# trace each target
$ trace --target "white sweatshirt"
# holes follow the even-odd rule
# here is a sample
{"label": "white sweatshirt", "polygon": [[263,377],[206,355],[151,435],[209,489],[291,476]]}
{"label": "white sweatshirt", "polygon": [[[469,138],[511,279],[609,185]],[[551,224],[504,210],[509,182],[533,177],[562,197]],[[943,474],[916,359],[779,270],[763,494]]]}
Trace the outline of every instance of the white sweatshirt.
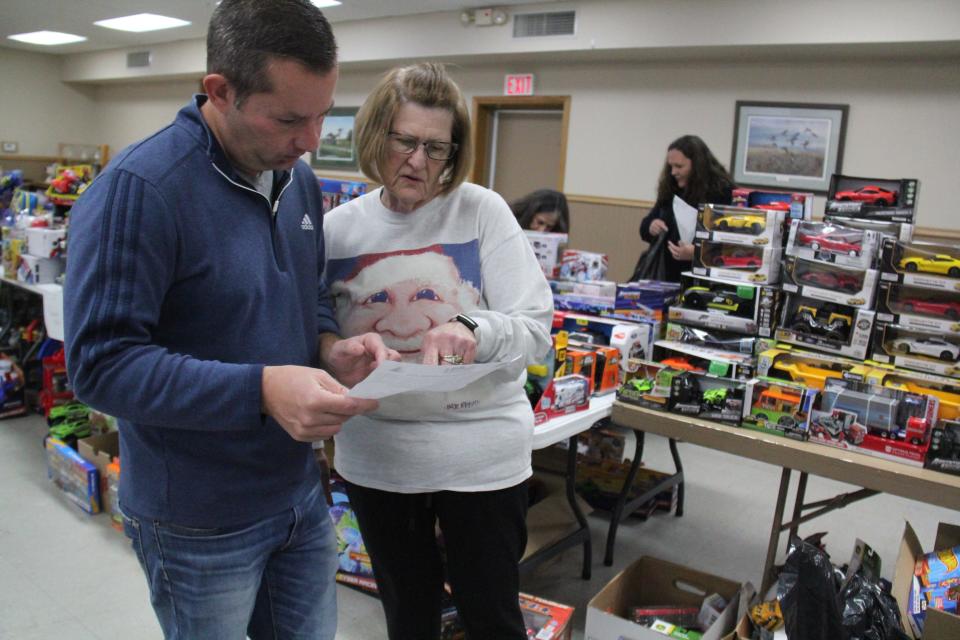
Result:
{"label": "white sweatshirt", "polygon": [[523,390],[526,365],[540,362],[549,350],[553,306],[551,292],[528,242],[505,201],[496,193],[468,182],[410,213],[396,213],[381,205],[379,189],[334,209],[323,218],[327,262],[325,276],[343,335],[350,336],[369,331],[380,332],[388,346],[398,349],[407,361],[420,362],[419,346],[425,331],[464,312],[479,324],[476,362],[506,361],[522,355],[515,367],[489,375],[459,391],[447,393],[406,393],[381,400],[377,412],[349,419],[335,439],[337,471],[353,483],[367,487],[404,493],[495,490],[514,486],[530,476],[533,414]]}

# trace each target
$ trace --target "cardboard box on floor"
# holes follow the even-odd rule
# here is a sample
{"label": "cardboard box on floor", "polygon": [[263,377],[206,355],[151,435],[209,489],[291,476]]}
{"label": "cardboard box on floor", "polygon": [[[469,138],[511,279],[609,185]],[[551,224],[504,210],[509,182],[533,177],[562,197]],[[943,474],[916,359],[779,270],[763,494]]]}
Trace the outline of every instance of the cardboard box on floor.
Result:
{"label": "cardboard box on floor", "polygon": [[113,458],[119,456],[119,433],[115,431],[103,434],[90,436],[78,440],[78,452],[81,457],[95,466],[99,470],[101,505],[104,511],[108,511],[109,502],[106,498],[108,492],[107,477],[107,466],[112,462]]}
{"label": "cardboard box on floor", "polygon": [[702,635],[703,640],[718,640],[733,629],[736,623],[741,595],[741,584],[669,562],[644,555],[627,567],[611,580],[587,605],[585,640],[617,640],[622,637],[638,640],[663,640],[663,635],[633,623],[627,618],[629,607],[643,605],[686,605],[699,607],[706,596],[717,592],[729,603],[721,615]]}
{"label": "cardboard box on floor", "polygon": [[[892,593],[898,603],[905,630],[910,635],[916,638],[909,623],[907,610],[911,582],[914,575],[914,568],[917,560],[927,553],[937,550],[948,549],[960,544],[960,526],[940,523],[933,546],[925,548],[921,545],[913,527],[907,521],[903,534],[893,580]],[[922,640],[954,640],[960,637],[960,617],[936,609],[928,608],[926,612]]]}
{"label": "cardboard box on floor", "polygon": [[[523,559],[528,557],[560,540],[579,525],[569,505],[565,491],[564,478],[550,473],[536,472],[535,475],[545,495],[528,509],[526,521],[527,525],[527,543]],[[593,509],[577,494],[577,503],[584,514],[589,514]]]}

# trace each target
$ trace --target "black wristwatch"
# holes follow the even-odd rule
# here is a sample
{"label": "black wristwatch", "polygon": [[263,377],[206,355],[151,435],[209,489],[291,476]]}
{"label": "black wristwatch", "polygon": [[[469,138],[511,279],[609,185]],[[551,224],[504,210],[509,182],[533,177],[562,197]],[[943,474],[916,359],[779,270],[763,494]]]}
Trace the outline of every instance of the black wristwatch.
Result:
{"label": "black wristwatch", "polygon": [[458,322],[462,324],[471,330],[471,332],[475,334],[478,327],[478,323],[474,320],[466,315],[462,314],[458,314],[448,322]]}

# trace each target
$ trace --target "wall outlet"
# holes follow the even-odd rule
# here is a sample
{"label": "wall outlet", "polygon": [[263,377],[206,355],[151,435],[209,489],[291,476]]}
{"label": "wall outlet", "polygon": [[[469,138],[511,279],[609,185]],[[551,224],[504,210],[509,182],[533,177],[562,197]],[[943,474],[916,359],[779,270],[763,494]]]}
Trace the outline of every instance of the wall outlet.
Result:
{"label": "wall outlet", "polygon": [[13,141],[2,141],[2,153],[18,153],[18,143]]}

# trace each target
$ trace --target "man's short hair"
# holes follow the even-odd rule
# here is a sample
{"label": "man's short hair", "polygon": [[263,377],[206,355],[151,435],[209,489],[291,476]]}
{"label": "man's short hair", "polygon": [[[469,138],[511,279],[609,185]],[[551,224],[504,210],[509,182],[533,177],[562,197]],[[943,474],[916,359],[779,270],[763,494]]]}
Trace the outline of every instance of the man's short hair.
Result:
{"label": "man's short hair", "polygon": [[358,112],[355,124],[359,166],[365,175],[383,184],[380,167],[384,165],[388,151],[387,135],[400,108],[407,103],[413,103],[424,107],[445,109],[453,115],[452,142],[458,145],[458,150],[448,162],[441,177],[441,194],[450,192],[465,180],[470,170],[473,157],[471,123],[468,108],[460,90],[441,64],[425,62],[403,67],[398,67],[388,72],[374,89]]}
{"label": "man's short hair", "polygon": [[337,64],[337,45],[330,25],[321,11],[307,0],[222,0],[212,15],[207,32],[207,74],[222,74],[236,91],[238,105],[251,94],[271,92],[272,88],[266,68],[272,59],[291,59],[299,62],[312,72],[323,75],[333,70]]}

